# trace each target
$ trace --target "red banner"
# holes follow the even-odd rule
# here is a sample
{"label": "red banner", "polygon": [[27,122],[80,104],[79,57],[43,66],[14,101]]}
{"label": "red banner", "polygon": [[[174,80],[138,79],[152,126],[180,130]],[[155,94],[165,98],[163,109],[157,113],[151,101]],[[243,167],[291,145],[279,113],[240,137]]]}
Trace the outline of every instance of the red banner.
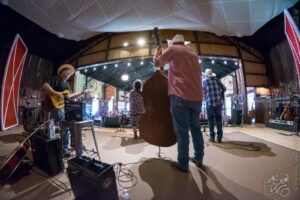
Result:
{"label": "red banner", "polygon": [[297,70],[299,82],[299,86],[300,84],[300,43],[300,37],[299,30],[294,21],[288,10],[284,10],[284,15],[285,29],[285,33],[289,43],[293,55]]}
{"label": "red banner", "polygon": [[11,48],[7,62],[3,78],[2,86],[1,103],[1,129],[4,130],[15,126],[19,124],[18,117],[18,113],[19,93],[20,85],[23,69],[24,64],[28,50],[25,44],[19,35],[17,34],[14,40],[14,42]]}

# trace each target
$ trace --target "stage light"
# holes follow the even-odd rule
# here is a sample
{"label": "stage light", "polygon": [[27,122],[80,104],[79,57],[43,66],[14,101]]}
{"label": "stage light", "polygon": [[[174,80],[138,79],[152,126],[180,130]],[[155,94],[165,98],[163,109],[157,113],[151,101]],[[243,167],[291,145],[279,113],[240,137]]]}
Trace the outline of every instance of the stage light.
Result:
{"label": "stage light", "polygon": [[126,47],[130,44],[128,42],[124,42],[123,45],[125,47]]}
{"label": "stage light", "polygon": [[139,38],[137,42],[138,45],[140,46],[144,46],[146,43],[145,39],[141,38]]}
{"label": "stage light", "polygon": [[213,60],[211,60],[211,63],[214,64],[216,62]]}
{"label": "stage light", "polygon": [[128,74],[123,74],[121,77],[121,78],[123,81],[127,81],[129,78]]}
{"label": "stage light", "polygon": [[131,66],[131,63],[129,62],[128,61],[127,66]]}
{"label": "stage light", "polygon": [[145,63],[142,61],[141,60],[140,65],[143,65]]}

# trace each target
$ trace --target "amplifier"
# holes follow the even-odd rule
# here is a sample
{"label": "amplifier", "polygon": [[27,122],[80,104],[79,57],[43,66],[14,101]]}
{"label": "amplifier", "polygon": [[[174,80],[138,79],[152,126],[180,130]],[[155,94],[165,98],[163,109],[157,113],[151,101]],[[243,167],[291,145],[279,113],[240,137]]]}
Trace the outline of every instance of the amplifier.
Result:
{"label": "amplifier", "polygon": [[242,110],[240,110],[232,109],[231,112],[231,124],[240,125],[241,125],[242,121]]}
{"label": "amplifier", "polygon": [[85,119],[86,117],[86,103],[82,102],[77,102],[70,100],[66,100],[65,103],[65,120],[68,121],[81,121]]}
{"label": "amplifier", "polygon": [[271,119],[270,118],[269,123],[282,124],[293,125],[294,123],[294,121],[280,120],[275,119]]}
{"label": "amplifier", "polygon": [[266,125],[267,127],[281,130],[293,132],[296,131],[300,131],[299,127],[298,125],[297,130],[294,129],[296,129],[295,125],[293,121],[280,120],[270,119],[268,123]]}
{"label": "amplifier", "polygon": [[93,199],[106,200],[119,200],[118,195],[115,174],[113,168],[113,166],[93,159],[91,159],[85,156],[81,156],[68,160],[68,166],[67,171],[69,180],[76,200],[89,200]]}
{"label": "amplifier", "polygon": [[63,171],[64,170],[64,166],[62,156],[62,149],[60,141],[61,140],[57,138],[49,140],[46,135],[41,132],[39,132],[37,133],[31,137],[31,145],[34,163],[35,165],[48,175],[51,176],[55,175]]}

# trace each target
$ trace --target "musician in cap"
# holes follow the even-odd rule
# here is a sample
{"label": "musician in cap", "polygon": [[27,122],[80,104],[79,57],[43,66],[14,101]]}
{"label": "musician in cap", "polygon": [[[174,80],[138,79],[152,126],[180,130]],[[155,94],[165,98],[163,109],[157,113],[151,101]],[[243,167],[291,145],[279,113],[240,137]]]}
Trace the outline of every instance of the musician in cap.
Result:
{"label": "musician in cap", "polygon": [[201,110],[202,100],[202,69],[200,64],[198,55],[185,45],[185,41],[183,35],[177,33],[172,40],[168,42],[169,46],[163,53],[161,47],[158,47],[154,57],[155,66],[164,66],[165,64],[169,64],[168,79],[168,94],[170,98],[170,104],[174,129],[175,130],[178,146],[178,151],[177,162],[172,163],[172,166],[178,170],[187,173],[189,168],[189,129],[191,132],[192,140],[194,148],[194,154],[191,158],[191,161],[195,163],[198,167],[202,167],[202,162],[204,154],[203,136],[200,127],[199,114]]}
{"label": "musician in cap", "polygon": [[[59,122],[60,127],[60,131],[62,143],[63,155],[67,158],[70,154],[68,150],[70,143],[70,131],[68,127],[62,127],[61,125],[61,121],[63,121],[65,117],[65,114],[64,107],[60,107],[59,104],[55,104],[54,99],[57,99],[59,103],[61,99],[63,102],[65,97],[63,93],[68,90],[68,93],[72,93],[71,85],[68,81],[71,76],[75,73],[75,68],[70,64],[64,64],[59,67],[57,71],[57,75],[52,78],[50,82],[47,82],[43,84],[42,88],[43,90],[46,94],[44,102],[44,111],[47,112],[51,113],[51,118],[55,118],[55,121]],[[76,95],[72,97],[75,98],[82,94],[80,93]]]}

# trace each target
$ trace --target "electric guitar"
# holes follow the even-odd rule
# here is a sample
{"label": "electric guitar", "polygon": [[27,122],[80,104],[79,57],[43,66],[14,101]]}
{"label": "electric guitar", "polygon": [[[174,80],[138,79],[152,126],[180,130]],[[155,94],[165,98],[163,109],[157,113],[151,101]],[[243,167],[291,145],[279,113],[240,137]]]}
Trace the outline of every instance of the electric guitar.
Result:
{"label": "electric guitar", "polygon": [[[72,93],[71,94],[69,90],[65,90],[62,92],[60,93],[65,97],[71,99],[74,97],[84,94],[92,92],[92,90],[91,89],[87,89],[82,91]],[[51,95],[50,98],[52,102],[52,104],[55,108],[60,109],[64,108],[65,105],[64,98],[57,98],[57,96],[53,95]]]}
{"label": "electric guitar", "polygon": [[9,177],[13,174],[24,158],[28,151],[30,147],[30,143],[29,141],[30,137],[34,134],[46,124],[50,121],[50,120],[44,123],[34,131],[21,142],[19,146],[15,149],[14,150],[11,154],[7,156],[5,161],[2,164],[0,168],[0,179],[1,181],[5,181],[9,179]]}

